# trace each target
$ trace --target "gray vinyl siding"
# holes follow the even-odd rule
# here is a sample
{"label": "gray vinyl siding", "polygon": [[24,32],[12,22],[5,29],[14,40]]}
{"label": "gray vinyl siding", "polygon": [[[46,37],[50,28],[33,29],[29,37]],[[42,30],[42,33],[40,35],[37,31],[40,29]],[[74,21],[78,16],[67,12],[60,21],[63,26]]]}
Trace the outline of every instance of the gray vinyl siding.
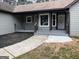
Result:
{"label": "gray vinyl siding", "polygon": [[20,28],[20,24],[19,23],[13,15],[6,13],[4,13],[0,12],[0,35],[2,35],[15,32],[15,25],[14,25],[15,23],[18,27],[19,28]]}
{"label": "gray vinyl siding", "polygon": [[21,16],[23,15],[18,15],[20,16],[16,18],[19,20],[21,28],[18,28],[18,26],[16,26],[16,30],[34,30],[34,20],[32,18],[32,23],[27,23],[26,21],[26,17],[28,16],[25,15]]}
{"label": "gray vinyl siding", "polygon": [[34,26],[33,23],[26,23],[25,26],[25,30],[34,30]]}
{"label": "gray vinyl siding", "polygon": [[24,17],[25,20],[24,21],[23,25],[26,31],[27,30],[34,30],[34,21],[32,16],[31,14],[32,20],[32,22],[31,23],[27,23],[26,21],[27,19],[26,18],[27,16]]}
{"label": "gray vinyl siding", "polygon": [[78,2],[70,8],[70,36],[79,36],[79,2]]}

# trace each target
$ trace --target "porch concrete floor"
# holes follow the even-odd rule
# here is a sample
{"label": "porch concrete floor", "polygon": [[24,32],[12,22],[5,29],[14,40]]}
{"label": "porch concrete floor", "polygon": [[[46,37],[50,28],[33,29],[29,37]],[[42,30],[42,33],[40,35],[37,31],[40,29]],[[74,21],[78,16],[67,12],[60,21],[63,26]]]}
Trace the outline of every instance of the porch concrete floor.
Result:
{"label": "porch concrete floor", "polygon": [[39,30],[34,34],[37,35],[48,35],[61,36],[68,36],[68,34],[64,31],[66,30]]}
{"label": "porch concrete floor", "polygon": [[72,40],[65,31],[66,30],[50,30],[52,31],[48,30],[39,30],[34,34],[37,35],[47,35],[48,37],[46,41],[44,42],[51,43],[61,43],[68,42],[72,41]]}

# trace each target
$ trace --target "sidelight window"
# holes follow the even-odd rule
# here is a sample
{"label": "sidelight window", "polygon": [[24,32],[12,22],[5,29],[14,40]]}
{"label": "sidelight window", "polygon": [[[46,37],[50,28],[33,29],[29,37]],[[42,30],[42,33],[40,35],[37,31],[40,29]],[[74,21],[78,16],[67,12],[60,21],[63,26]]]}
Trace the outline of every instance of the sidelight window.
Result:
{"label": "sidelight window", "polygon": [[56,27],[56,14],[52,14],[52,26],[55,27]]}

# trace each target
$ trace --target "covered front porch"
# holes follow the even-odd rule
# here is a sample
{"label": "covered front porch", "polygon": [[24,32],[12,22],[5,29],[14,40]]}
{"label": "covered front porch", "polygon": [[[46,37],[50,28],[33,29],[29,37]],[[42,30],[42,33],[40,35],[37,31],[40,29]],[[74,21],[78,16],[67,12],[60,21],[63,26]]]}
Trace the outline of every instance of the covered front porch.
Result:
{"label": "covered front porch", "polygon": [[15,24],[15,28],[16,32],[34,32],[36,35],[36,33],[40,34],[38,32],[42,33],[46,32],[44,33],[49,34],[51,33],[54,34],[58,32],[63,33],[61,32],[66,33],[70,34],[69,33],[69,10],[67,9],[63,9],[65,10],[50,10],[48,11],[49,10],[45,11],[29,12],[27,13],[25,12],[19,13],[16,15],[18,20],[19,20],[19,24],[21,25],[17,26],[17,24]]}

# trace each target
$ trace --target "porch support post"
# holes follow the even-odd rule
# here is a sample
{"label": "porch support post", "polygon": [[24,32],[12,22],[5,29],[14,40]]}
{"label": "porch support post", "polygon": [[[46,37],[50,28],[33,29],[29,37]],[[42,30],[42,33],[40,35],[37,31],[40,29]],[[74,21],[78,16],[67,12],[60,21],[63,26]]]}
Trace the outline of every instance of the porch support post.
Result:
{"label": "porch support post", "polygon": [[34,20],[34,13],[32,16],[32,19],[34,31],[35,32]]}
{"label": "porch support post", "polygon": [[49,29],[52,30],[52,12],[50,12],[49,15],[49,21],[50,19],[49,24]]}
{"label": "porch support post", "polygon": [[35,33],[38,29],[38,21],[39,19],[38,14],[35,14],[34,17],[34,31]]}
{"label": "porch support post", "polygon": [[56,30],[58,30],[58,12],[56,12]]}
{"label": "porch support post", "polygon": [[67,25],[66,26],[67,22],[67,13],[65,11],[65,30],[68,28],[66,27]]}
{"label": "porch support post", "polygon": [[34,26],[34,13],[32,16],[32,21]]}
{"label": "porch support post", "polygon": [[70,36],[70,14],[68,10],[66,12],[66,31]]}
{"label": "porch support post", "polygon": [[38,26],[39,16],[37,12],[36,17],[36,32],[38,30]]}

